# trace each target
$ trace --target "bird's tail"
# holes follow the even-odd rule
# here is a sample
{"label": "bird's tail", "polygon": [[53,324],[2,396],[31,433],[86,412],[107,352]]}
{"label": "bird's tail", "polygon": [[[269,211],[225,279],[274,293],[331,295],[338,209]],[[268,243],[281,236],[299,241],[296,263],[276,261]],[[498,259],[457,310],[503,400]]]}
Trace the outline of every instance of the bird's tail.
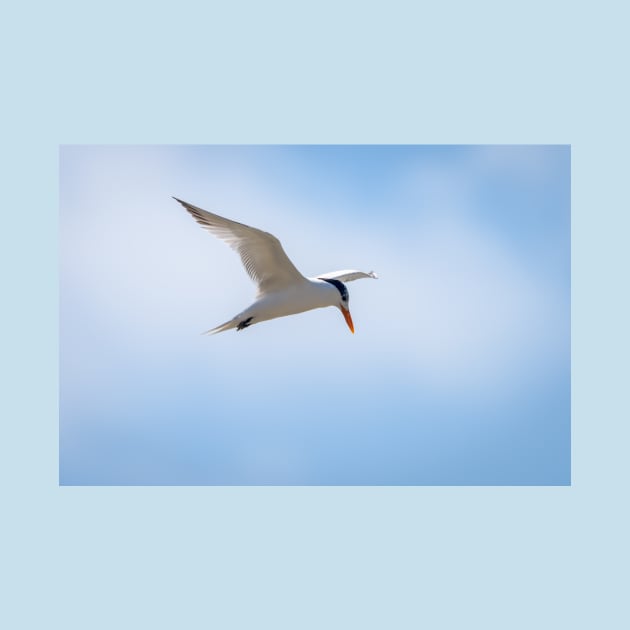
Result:
{"label": "bird's tail", "polygon": [[206,335],[210,335],[232,329],[237,327],[238,323],[238,317],[235,317],[227,322],[212,329],[206,331],[202,334]]}

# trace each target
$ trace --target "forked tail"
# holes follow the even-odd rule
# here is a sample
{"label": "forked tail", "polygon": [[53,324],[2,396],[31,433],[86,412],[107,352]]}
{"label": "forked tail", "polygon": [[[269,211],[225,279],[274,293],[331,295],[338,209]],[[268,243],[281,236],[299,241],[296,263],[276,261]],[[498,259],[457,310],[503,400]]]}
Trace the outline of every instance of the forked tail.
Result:
{"label": "forked tail", "polygon": [[206,335],[210,335],[232,329],[237,327],[239,322],[238,317],[235,317],[227,322],[212,329],[206,331],[202,334]]}
{"label": "forked tail", "polygon": [[214,334],[235,328],[239,331],[250,326],[252,322],[253,318],[252,316],[248,317],[244,317],[243,314],[239,314],[227,322],[210,330],[206,331],[201,334]]}

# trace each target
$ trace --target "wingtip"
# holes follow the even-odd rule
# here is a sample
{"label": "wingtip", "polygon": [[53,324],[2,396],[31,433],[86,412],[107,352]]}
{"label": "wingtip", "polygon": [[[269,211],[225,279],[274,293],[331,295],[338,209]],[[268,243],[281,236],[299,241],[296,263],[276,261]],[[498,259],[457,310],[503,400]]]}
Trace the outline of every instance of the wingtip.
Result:
{"label": "wingtip", "polygon": [[374,271],[370,271],[368,275],[372,278],[375,279],[379,279],[379,277]]}

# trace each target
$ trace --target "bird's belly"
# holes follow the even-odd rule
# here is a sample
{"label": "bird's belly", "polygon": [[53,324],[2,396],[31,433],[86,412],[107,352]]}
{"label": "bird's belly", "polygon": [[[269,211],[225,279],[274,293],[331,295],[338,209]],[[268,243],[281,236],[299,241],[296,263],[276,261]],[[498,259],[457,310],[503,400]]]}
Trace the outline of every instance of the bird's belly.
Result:
{"label": "bird's belly", "polygon": [[256,321],[260,321],[297,314],[306,311],[327,306],[327,304],[322,304],[317,295],[314,296],[307,293],[296,293],[293,292],[268,295],[257,302],[250,307],[247,312],[252,315]]}

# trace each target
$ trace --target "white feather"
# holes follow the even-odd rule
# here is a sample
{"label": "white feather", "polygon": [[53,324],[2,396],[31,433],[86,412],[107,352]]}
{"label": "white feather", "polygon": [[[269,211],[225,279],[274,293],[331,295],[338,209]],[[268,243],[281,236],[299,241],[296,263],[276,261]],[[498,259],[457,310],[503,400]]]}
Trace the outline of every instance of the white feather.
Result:
{"label": "white feather", "polygon": [[240,255],[243,264],[248,274],[258,287],[258,295],[280,290],[301,282],[305,282],[306,278],[297,270],[284,251],[280,242],[276,237],[269,233],[222,217],[175,198],[178,202],[184,206],[200,225],[225,242]]}
{"label": "white feather", "polygon": [[338,280],[342,282],[347,282],[363,278],[370,278],[377,279],[378,277],[376,273],[372,271],[368,272],[364,272],[355,270],[341,270],[319,275],[318,277],[322,279],[331,279]]}

